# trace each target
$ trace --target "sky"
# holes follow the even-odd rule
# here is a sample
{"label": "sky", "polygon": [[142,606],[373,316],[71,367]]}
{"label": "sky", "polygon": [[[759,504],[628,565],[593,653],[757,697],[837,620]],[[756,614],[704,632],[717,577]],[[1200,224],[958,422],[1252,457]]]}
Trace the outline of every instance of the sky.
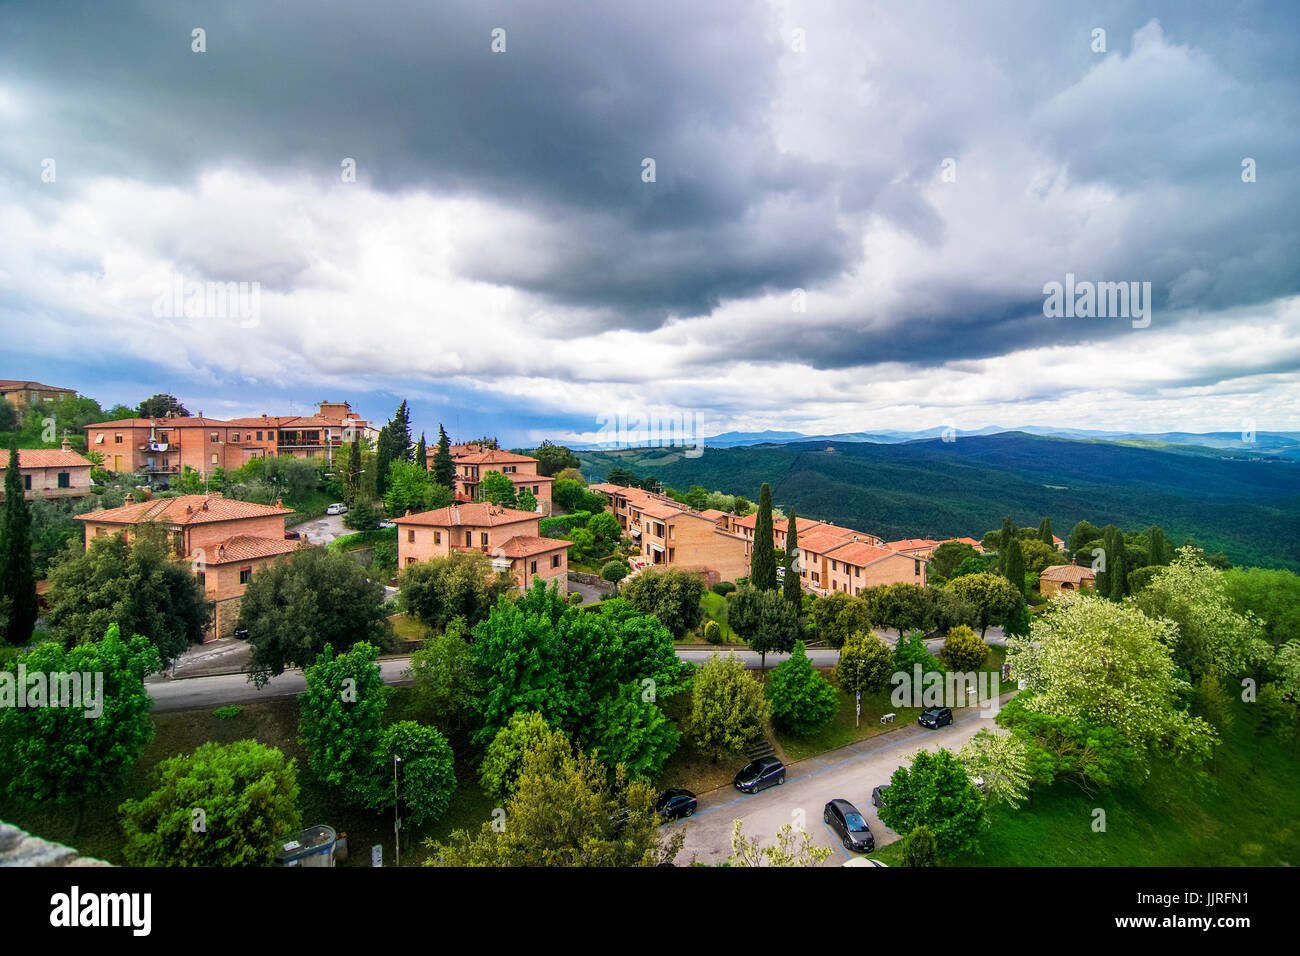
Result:
{"label": "sky", "polygon": [[[1032,425],[1138,431],[1300,430],[1300,5],[1278,2],[1031,3],[915,2],[375,2],[92,2],[0,3],[0,376],[75,388],[109,406],[164,391],[212,417],[307,413],[321,400],[343,400],[380,422],[407,398],[416,429],[506,442],[616,440],[618,423],[651,417],[686,423],[698,435],[771,429],[809,433]],[[1049,283],[1137,283],[1146,315],[1053,315],[1045,305]]]}

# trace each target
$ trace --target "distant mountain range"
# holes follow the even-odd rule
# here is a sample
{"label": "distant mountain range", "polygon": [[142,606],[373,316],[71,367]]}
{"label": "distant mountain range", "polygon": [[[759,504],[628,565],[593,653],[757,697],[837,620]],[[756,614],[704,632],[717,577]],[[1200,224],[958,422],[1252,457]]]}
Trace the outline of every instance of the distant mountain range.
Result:
{"label": "distant mountain range", "polygon": [[1111,522],[1131,532],[1158,523],[1176,543],[1191,538],[1210,551],[1222,550],[1237,564],[1300,569],[1300,436],[1288,433],[1257,433],[1255,443],[1242,443],[1240,434],[1220,433],[1198,435],[1076,432],[1067,436],[998,431],[988,436],[959,431],[952,442],[913,433],[876,433],[872,441],[860,436],[790,437],[792,433],[731,434],[708,440],[702,454],[690,458],[681,447],[577,451],[585,477],[601,481],[615,466],[684,491],[694,484],[756,500],[761,483],[770,483],[776,506],[877,534],[885,538],[983,536],[1009,514],[1024,527],[1049,517],[1062,538],[1083,518],[1101,527]]}

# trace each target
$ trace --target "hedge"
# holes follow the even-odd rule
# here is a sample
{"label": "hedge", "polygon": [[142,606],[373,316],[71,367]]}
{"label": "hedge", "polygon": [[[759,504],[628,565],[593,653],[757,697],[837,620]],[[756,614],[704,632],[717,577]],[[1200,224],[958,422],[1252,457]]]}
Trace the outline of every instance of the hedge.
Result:
{"label": "hedge", "polygon": [[356,549],[369,543],[390,540],[396,543],[397,539],[397,528],[384,528],[359,532],[339,537],[327,545],[330,550],[340,552]]}
{"label": "hedge", "polygon": [[576,528],[585,527],[592,516],[592,511],[579,511],[568,515],[543,518],[539,523],[539,537],[563,537]]}

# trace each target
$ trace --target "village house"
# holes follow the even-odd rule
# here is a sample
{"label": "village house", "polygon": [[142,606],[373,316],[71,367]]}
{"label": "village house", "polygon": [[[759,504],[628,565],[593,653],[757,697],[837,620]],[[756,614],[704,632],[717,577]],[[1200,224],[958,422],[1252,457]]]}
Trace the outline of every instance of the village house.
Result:
{"label": "village house", "polygon": [[1081,590],[1094,588],[1096,575],[1090,568],[1073,565],[1056,565],[1047,567],[1040,573],[1040,592],[1044,598],[1051,598],[1063,593],[1076,593]]}
{"label": "village house", "polygon": [[398,566],[403,569],[435,557],[445,557],[459,551],[478,550],[491,556],[495,569],[511,572],[518,588],[526,589],[537,579],[557,582],[561,593],[567,593],[567,540],[541,537],[539,533],[541,514],[499,507],[486,502],[470,502],[398,518]]}
{"label": "village house", "polygon": [[21,413],[31,405],[42,402],[51,402],[76,396],[77,392],[72,389],[45,385],[38,382],[15,380],[0,380],[0,396]]}
{"label": "village house", "polygon": [[121,533],[128,541],[138,525],[149,523],[161,528],[168,538],[174,558],[188,562],[203,588],[211,614],[204,641],[231,635],[238,617],[242,595],[255,572],[298,547],[298,542],[286,540],[284,522],[293,511],[278,504],[269,506],[223,498],[220,494],[178,496],[137,502],[131,494],[122,507],[95,511],[75,517],[84,524],[87,548],[94,538]]}
{"label": "village house", "polygon": [[896,541],[882,543],[884,547],[890,550],[925,560],[929,560],[935,551],[942,542],[930,539],[903,539]]}
{"label": "village house", "polygon": [[967,544],[980,554],[984,553],[984,549],[981,542],[971,537],[960,537],[956,538],[945,539],[938,543],[944,544],[953,542]]}
{"label": "village house", "polygon": [[[82,497],[91,494],[91,476],[92,462],[71,450],[71,442],[65,438],[60,449],[18,449],[18,466],[22,477],[25,499]],[[3,484],[9,455],[0,451],[0,500],[3,500],[4,490]]]}
{"label": "village house", "polygon": [[[479,489],[482,479],[488,472],[495,471],[502,474],[511,481],[517,495],[526,489],[537,499],[541,515],[552,514],[552,486],[555,479],[538,473],[539,459],[496,449],[488,449],[472,446],[453,446],[454,449],[468,449],[452,456],[455,469],[455,485],[453,489],[458,501],[473,502],[479,500]],[[428,469],[432,469],[436,446],[426,452]]]}

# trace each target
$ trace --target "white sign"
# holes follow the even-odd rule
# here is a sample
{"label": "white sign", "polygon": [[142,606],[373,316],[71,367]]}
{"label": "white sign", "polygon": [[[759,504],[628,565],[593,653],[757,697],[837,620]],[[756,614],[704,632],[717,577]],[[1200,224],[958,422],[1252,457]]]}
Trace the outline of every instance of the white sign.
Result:
{"label": "white sign", "polygon": [[383,867],[382,858],[383,854],[382,845],[373,845],[371,851],[371,863],[372,867]]}

